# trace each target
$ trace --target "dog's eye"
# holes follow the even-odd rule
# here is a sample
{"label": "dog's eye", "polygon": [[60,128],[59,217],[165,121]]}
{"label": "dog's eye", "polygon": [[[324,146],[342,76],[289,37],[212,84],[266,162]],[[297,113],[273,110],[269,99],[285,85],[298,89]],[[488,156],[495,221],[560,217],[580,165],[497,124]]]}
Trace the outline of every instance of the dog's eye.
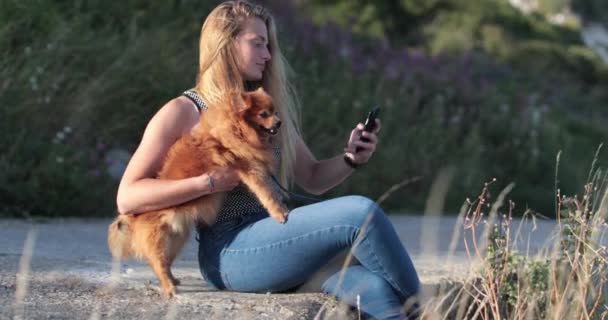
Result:
{"label": "dog's eye", "polygon": [[259,115],[263,118],[267,118],[270,117],[270,113],[269,113],[266,111],[263,112]]}

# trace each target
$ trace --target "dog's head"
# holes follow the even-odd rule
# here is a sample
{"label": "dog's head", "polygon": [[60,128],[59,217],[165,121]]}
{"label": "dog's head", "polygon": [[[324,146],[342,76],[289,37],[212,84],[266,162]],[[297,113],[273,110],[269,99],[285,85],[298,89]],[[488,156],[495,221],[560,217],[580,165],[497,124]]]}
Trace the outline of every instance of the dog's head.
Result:
{"label": "dog's head", "polygon": [[274,106],[272,97],[261,88],[250,92],[231,92],[221,97],[218,102],[209,105],[209,111],[200,117],[200,125],[192,132],[192,136],[204,138],[210,136],[219,141],[228,149],[243,148],[242,142],[257,150],[268,149],[269,144],[281,126],[281,121]]}
{"label": "dog's head", "polygon": [[272,99],[261,87],[255,91],[251,92],[245,92],[241,94],[242,99],[242,103],[236,104],[238,112],[249,125],[258,132],[264,135],[276,135],[281,125],[281,121],[274,107]]}

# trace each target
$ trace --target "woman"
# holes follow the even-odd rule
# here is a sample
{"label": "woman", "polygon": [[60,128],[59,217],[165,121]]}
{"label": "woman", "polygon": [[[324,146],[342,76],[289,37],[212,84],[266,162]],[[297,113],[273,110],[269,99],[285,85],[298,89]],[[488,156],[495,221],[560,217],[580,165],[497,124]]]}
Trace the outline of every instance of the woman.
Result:
{"label": "woman", "polygon": [[[199,261],[202,274],[210,285],[216,288],[250,292],[286,291],[300,285],[341,251],[350,250],[360,263],[329,276],[323,283],[322,290],[354,306],[358,295],[362,311],[378,319],[399,318],[403,304],[419,292],[419,281],[411,260],[383,211],[371,200],[358,196],[343,197],[297,208],[291,211],[286,224],[280,224],[268,216],[263,207],[239,182],[235,173],[228,168],[181,180],[167,181],[154,179],[165,154],[174,141],[191,131],[206,108],[205,103],[217,102],[224,93],[236,90],[249,90],[262,86],[272,97],[283,124],[274,144],[279,163],[280,183],[287,186],[293,181],[309,193],[320,194],[339,184],[352,173],[357,165],[366,163],[375,151],[380,123],[378,119],[375,132],[364,132],[362,123],[352,130],[343,154],[320,162],[312,154],[298,133],[298,113],[293,93],[285,75],[286,62],[279,49],[273,19],[264,8],[242,1],[228,1],[219,5],[210,13],[202,27],[200,42],[199,70],[196,87],[164,105],[149,122],[140,144],[128,165],[119,187],[117,198],[118,211],[123,214],[132,214],[172,206],[214,192],[229,192],[215,225],[205,230],[200,230]],[[369,142],[360,141],[361,136],[368,138]],[[357,146],[363,149],[355,153]]]}

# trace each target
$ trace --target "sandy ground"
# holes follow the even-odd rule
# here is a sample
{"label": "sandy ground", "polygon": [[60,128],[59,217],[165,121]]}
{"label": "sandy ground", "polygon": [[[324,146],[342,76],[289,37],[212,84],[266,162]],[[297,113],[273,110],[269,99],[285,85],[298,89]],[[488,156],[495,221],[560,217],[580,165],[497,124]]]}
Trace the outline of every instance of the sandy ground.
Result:
{"label": "sandy ground", "polygon": [[[103,318],[122,319],[140,318],[149,319],[197,318],[210,319],[303,319],[323,318],[328,319],[357,318],[356,312],[347,310],[330,297],[319,293],[253,294],[214,291],[207,287],[198,269],[196,254],[196,242],[192,238],[173,268],[175,275],[183,281],[177,298],[168,301],[159,296],[156,279],[147,265],[134,261],[123,262],[114,277],[112,271],[113,263],[106,244],[106,230],[110,220],[62,219],[36,223],[16,220],[0,220],[0,319],[18,318],[33,319],[99,319]],[[465,278],[479,261],[467,258],[461,224],[456,217],[431,217],[391,215],[391,219],[402,241],[412,256],[427,295],[432,295],[439,284]],[[526,235],[516,239],[520,251],[535,254],[544,248],[555,226],[552,221],[533,224],[525,221],[519,234]],[[20,262],[27,262],[29,256],[22,253],[29,244],[32,248],[31,262],[20,266]],[[521,221],[515,221],[512,228],[516,231]],[[312,282],[309,287],[314,291],[315,286]],[[467,237],[470,246],[471,237]]]}

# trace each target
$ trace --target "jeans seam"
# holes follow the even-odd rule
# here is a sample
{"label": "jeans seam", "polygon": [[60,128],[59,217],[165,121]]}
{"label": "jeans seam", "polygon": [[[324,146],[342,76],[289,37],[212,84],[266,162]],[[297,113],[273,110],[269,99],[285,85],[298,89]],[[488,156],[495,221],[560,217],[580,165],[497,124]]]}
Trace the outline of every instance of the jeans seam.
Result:
{"label": "jeans seam", "polygon": [[385,267],[382,264],[378,258],[374,250],[372,250],[370,241],[367,238],[367,232],[364,237],[361,241],[361,242],[366,244],[368,250],[372,256],[375,262],[379,267],[382,275],[401,295],[406,296],[407,296],[401,289],[400,287],[386,271]]}
{"label": "jeans seam", "polygon": [[252,248],[240,249],[223,249],[221,254],[226,254],[231,253],[229,254],[246,253],[255,252],[275,247],[281,246],[286,243],[293,241],[295,241],[308,236],[325,232],[332,229],[341,228],[353,228],[358,230],[360,228],[352,225],[338,225],[318,230],[313,231],[299,236],[287,239],[277,242],[262,246]]}

